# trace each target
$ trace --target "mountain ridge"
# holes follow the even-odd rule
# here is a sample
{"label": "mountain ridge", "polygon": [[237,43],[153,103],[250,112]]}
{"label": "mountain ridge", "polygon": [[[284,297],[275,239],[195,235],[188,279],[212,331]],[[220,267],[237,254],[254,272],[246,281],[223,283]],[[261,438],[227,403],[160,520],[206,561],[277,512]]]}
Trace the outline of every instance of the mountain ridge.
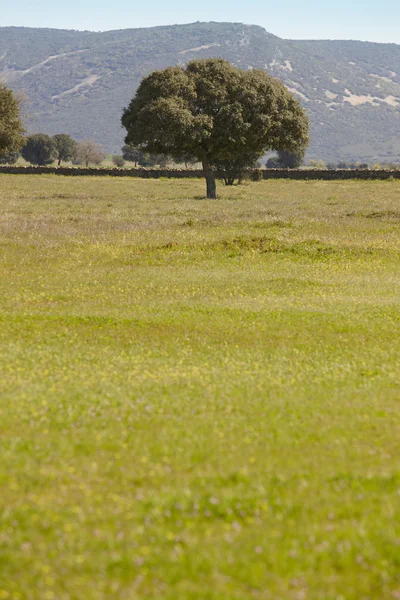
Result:
{"label": "mountain ridge", "polygon": [[120,126],[120,114],[134,93],[142,77],[153,70],[171,65],[182,65],[195,58],[222,57],[242,68],[262,68],[283,81],[308,110],[311,122],[311,143],[308,156],[329,161],[351,160],[396,162],[400,156],[400,45],[346,40],[285,40],[268,32],[262,26],[237,23],[197,22],[192,24],[122,29],[103,32],[15,27],[0,28],[0,78],[13,89],[24,92],[29,99],[27,124],[30,131],[41,131],[52,134],[63,131],[78,139],[94,138],[112,152],[118,152],[123,142],[124,133]]}

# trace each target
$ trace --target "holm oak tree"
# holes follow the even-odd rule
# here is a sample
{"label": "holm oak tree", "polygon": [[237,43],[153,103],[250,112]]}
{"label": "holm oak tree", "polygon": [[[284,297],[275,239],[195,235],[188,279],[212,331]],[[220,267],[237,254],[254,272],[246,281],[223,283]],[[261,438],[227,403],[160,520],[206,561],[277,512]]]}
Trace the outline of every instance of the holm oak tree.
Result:
{"label": "holm oak tree", "polygon": [[20,115],[20,107],[19,102],[13,92],[4,85],[0,83],[0,156],[9,155],[20,150],[23,145],[24,141],[23,135],[24,131]]}
{"label": "holm oak tree", "polygon": [[53,137],[53,141],[55,142],[57,153],[58,166],[60,166],[62,161],[69,161],[73,160],[76,156],[77,148],[77,143],[67,134],[57,134]]}
{"label": "holm oak tree", "polygon": [[305,112],[297,100],[280,81],[270,76],[263,70],[244,71],[221,59],[204,59],[189,62],[186,67],[171,67],[161,71],[155,71],[143,79],[133,99],[123,113],[122,124],[127,130],[126,143],[138,146],[146,152],[167,154],[175,158],[183,154],[194,157],[202,163],[207,185],[207,198],[216,198],[216,184],[215,180],[216,164],[222,161],[231,162],[260,156],[268,150],[294,150],[299,146],[307,146],[309,125]]}
{"label": "holm oak tree", "polygon": [[21,153],[24,159],[34,165],[43,166],[52,164],[58,158],[58,152],[56,144],[53,138],[46,134],[37,133],[32,135],[27,138],[25,145],[22,149]]}

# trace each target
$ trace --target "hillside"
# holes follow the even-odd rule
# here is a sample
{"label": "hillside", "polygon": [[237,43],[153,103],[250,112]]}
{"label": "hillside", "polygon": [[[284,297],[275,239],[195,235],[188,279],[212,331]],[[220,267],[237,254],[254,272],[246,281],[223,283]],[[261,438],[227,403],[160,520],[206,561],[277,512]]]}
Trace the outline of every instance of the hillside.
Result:
{"label": "hillside", "polygon": [[369,161],[400,161],[400,45],[344,41],[293,41],[280,39],[260,27],[228,23],[193,23],[195,24],[141,29],[131,29],[101,33],[12,27],[0,28],[0,78],[16,90],[23,90],[28,99],[26,110],[29,130],[51,133],[67,132],[77,139],[93,138],[104,144],[109,152],[118,152],[123,142],[124,133],[119,124],[122,108],[128,103],[142,77],[152,70],[174,64],[183,64],[194,58],[220,56],[243,68],[262,68],[281,79],[297,96],[308,110],[312,125],[312,139],[309,158],[322,158],[328,161],[358,159]]}

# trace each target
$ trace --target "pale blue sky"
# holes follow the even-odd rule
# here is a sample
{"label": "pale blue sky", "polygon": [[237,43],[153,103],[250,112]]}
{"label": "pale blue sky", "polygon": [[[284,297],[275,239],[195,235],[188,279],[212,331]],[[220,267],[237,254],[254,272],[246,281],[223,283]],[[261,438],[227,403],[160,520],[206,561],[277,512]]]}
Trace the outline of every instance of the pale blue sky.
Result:
{"label": "pale blue sky", "polygon": [[65,0],[61,2],[54,0],[0,0],[0,26],[16,26],[49,27],[98,31],[201,21],[230,21],[261,25],[268,31],[282,37],[297,39],[352,39],[400,43],[400,0],[324,0],[215,0],[152,0],[148,2],[129,0]]}

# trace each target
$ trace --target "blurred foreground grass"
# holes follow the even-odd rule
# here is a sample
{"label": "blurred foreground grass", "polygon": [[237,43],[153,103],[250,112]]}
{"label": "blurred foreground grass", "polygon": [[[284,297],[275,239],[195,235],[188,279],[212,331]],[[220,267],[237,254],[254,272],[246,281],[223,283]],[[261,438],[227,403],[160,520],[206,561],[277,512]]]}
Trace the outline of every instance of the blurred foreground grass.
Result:
{"label": "blurred foreground grass", "polygon": [[217,202],[202,199],[204,182],[12,176],[0,176],[0,600],[227,600],[262,599],[359,600],[400,598],[400,182],[267,182],[223,189]]}

